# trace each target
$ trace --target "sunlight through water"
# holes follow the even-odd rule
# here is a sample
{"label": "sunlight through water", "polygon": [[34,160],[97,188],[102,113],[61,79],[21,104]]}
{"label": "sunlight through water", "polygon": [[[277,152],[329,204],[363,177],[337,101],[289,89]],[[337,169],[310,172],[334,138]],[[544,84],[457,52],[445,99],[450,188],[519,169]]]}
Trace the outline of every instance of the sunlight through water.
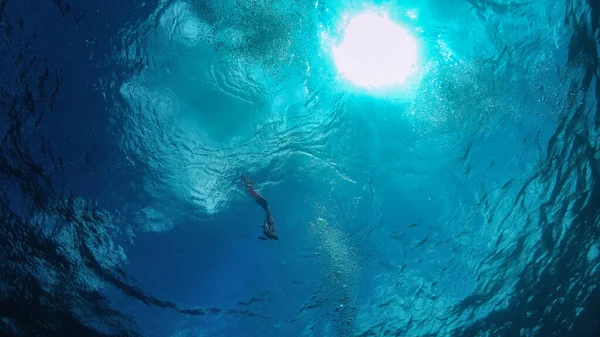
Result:
{"label": "sunlight through water", "polygon": [[352,18],[347,25],[342,42],[338,45],[333,47],[334,60],[338,70],[344,77],[360,87],[373,88],[387,87],[404,83],[407,78],[417,70],[417,44],[415,39],[404,29],[390,20],[384,15],[373,13],[365,13]]}

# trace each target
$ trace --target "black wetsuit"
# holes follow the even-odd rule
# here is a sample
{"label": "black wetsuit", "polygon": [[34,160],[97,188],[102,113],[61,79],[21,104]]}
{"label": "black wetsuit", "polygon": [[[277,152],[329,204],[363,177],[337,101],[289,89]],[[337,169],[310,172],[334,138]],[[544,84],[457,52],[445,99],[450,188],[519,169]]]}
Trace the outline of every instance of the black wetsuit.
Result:
{"label": "black wetsuit", "polygon": [[265,211],[265,219],[263,225],[263,235],[257,239],[266,240],[278,240],[278,236],[277,231],[274,220],[272,216],[267,202],[259,193],[255,191],[252,183],[246,175],[242,175],[241,178],[245,186],[247,191],[250,195]]}

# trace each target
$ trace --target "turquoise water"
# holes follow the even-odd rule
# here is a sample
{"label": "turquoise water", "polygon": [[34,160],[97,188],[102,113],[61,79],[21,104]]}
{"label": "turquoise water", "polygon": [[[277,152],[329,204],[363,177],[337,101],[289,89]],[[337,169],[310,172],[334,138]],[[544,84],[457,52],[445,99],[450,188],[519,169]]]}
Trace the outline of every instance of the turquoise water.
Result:
{"label": "turquoise water", "polygon": [[[2,230],[0,258],[0,330],[4,335],[31,336],[596,336],[598,332],[599,197],[598,4],[584,1],[306,1],[100,1],[85,3],[0,0],[2,83],[0,129],[0,214]],[[401,86],[365,89],[343,77],[335,66],[332,46],[343,41],[345,19],[367,11],[383,12],[415,38],[418,53],[417,68]],[[258,241],[265,213],[245,192],[239,176],[246,172],[268,202],[279,232],[279,241]]]}

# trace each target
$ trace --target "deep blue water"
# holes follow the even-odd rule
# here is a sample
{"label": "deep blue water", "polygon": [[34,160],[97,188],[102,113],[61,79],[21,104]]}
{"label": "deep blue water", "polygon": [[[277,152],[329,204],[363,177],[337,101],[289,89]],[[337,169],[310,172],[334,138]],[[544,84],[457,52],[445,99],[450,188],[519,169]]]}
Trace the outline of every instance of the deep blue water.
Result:
{"label": "deep blue water", "polygon": [[[600,183],[600,95],[599,76],[600,7],[596,1],[339,1],[136,1],[0,0],[0,336],[487,336],[600,336]],[[365,6],[383,8],[414,35],[420,46],[420,71],[405,89],[379,94],[361,90],[340,79],[322,38],[324,34],[337,38],[341,16],[361,12]],[[280,235],[277,242],[257,240],[265,214],[244,191],[239,176],[246,172],[270,205]]]}

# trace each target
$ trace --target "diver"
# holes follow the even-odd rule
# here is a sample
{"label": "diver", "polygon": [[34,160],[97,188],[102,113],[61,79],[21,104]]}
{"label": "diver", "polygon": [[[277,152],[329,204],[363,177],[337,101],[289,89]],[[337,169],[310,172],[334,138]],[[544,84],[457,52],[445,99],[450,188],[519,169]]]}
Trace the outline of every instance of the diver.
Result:
{"label": "diver", "polygon": [[263,240],[278,240],[278,236],[274,220],[272,216],[268,205],[266,200],[257,192],[255,190],[252,183],[248,177],[244,174],[242,174],[241,179],[250,195],[265,211],[266,216],[263,225],[263,236],[258,237],[258,239]]}

